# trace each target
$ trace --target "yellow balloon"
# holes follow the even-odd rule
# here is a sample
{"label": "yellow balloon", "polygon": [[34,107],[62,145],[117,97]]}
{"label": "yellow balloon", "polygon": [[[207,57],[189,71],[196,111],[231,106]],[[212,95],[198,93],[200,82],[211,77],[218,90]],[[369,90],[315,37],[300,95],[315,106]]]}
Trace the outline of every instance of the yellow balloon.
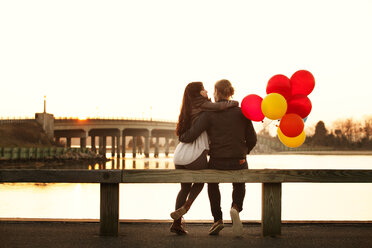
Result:
{"label": "yellow balloon", "polygon": [[304,142],[306,138],[305,132],[303,130],[302,132],[299,136],[293,137],[288,137],[284,135],[280,129],[279,127],[277,130],[277,133],[280,141],[285,145],[288,147],[295,148],[301,146]]}
{"label": "yellow balloon", "polygon": [[275,93],[269,93],[263,100],[261,104],[261,109],[263,114],[268,118],[272,120],[276,120],[282,118],[280,117],[284,116],[287,110],[287,104],[286,100],[281,94]]}

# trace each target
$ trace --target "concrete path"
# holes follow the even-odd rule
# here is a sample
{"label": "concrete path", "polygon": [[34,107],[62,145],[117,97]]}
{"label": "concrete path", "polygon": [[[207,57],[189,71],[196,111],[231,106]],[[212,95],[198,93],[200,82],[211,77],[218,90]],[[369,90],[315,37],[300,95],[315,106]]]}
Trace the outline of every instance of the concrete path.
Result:
{"label": "concrete path", "polygon": [[65,247],[88,247],[92,248],[99,247],[128,247],[132,248],[139,247],[165,247],[188,248],[200,247],[204,248],[233,247],[268,247],[272,248],[281,247],[309,247],[362,248],[372,247],[372,224],[282,224],[282,236],[273,238],[271,237],[265,238],[260,237],[260,224],[244,224],[244,234],[242,238],[235,238],[232,232],[231,224],[227,224],[218,237],[206,234],[211,224],[187,224],[188,236],[178,236],[169,232],[170,223],[120,223],[120,237],[102,237],[98,235],[99,223],[49,222],[23,222],[1,221],[0,226],[0,248],[50,247],[54,248]]}

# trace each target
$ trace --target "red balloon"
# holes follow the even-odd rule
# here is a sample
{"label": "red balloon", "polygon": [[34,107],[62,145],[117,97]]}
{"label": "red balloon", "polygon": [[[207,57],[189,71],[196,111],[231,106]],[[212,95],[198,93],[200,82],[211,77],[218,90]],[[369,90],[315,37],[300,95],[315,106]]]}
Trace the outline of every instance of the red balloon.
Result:
{"label": "red balloon", "polygon": [[286,114],[281,118],[280,122],[279,127],[283,134],[288,137],[295,137],[299,136],[302,132],[304,128],[304,123],[302,119],[299,115],[291,113],[290,114]]}
{"label": "red balloon", "polygon": [[288,105],[286,114],[293,113],[294,113],[298,115],[302,118],[303,118],[307,117],[310,113],[312,108],[312,105],[310,100],[307,96],[303,95],[293,95],[287,102]]}
{"label": "red balloon", "polygon": [[309,71],[303,70],[299,70],[292,75],[290,80],[291,86],[291,91],[292,95],[302,94],[303,95],[309,95],[313,90],[315,86],[315,80],[313,76]]}
{"label": "red balloon", "polygon": [[264,118],[265,117],[262,112],[261,108],[261,104],[263,99],[259,96],[255,94],[252,94],[248,95],[242,100],[241,105],[241,109],[244,116],[253,121],[262,121]]}
{"label": "red balloon", "polygon": [[282,95],[285,99],[288,99],[291,95],[291,85],[290,80],[287,76],[279,74],[270,78],[267,85],[266,92],[267,94],[274,93],[278,93]]}

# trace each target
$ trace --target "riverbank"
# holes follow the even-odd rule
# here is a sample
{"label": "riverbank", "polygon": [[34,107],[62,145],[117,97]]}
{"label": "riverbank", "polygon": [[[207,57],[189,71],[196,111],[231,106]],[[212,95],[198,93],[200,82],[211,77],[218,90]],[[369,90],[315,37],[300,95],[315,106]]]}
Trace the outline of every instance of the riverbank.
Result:
{"label": "riverbank", "polygon": [[22,163],[22,165],[32,165],[44,163],[54,164],[55,165],[69,163],[73,161],[78,162],[104,162],[109,161],[103,155],[97,154],[85,148],[66,148],[61,144],[56,143],[48,138],[42,128],[36,121],[30,120],[30,121],[18,123],[8,123],[0,125],[0,164],[2,165],[18,163]]}
{"label": "riverbank", "polygon": [[9,123],[0,125],[0,147],[46,147],[57,146],[57,144],[50,140],[49,140],[47,136],[40,125],[35,121],[30,120],[26,122],[20,123]]}

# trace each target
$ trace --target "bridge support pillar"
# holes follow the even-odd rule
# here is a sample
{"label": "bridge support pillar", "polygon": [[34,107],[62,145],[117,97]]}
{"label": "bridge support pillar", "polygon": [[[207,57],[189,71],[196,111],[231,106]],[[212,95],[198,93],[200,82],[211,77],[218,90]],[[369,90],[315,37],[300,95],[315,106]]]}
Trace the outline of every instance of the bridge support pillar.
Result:
{"label": "bridge support pillar", "polygon": [[122,137],[122,157],[125,158],[126,148],[126,137],[124,134]]}
{"label": "bridge support pillar", "polygon": [[66,144],[68,149],[69,148],[71,147],[71,137],[67,137],[66,140],[67,138]]}
{"label": "bridge support pillar", "polygon": [[86,148],[87,138],[85,137],[81,137],[80,140],[80,148]]}
{"label": "bridge support pillar", "polygon": [[91,149],[95,154],[96,152],[96,145],[95,140],[96,136],[92,135],[91,138]]}
{"label": "bridge support pillar", "polygon": [[107,136],[103,136],[103,150],[102,148],[104,157],[106,157],[106,153],[107,143]]}
{"label": "bridge support pillar", "polygon": [[168,158],[169,150],[169,139],[167,136],[165,139],[165,154]]}
{"label": "bridge support pillar", "polygon": [[120,158],[120,135],[119,135],[117,136],[116,137],[116,141],[117,139],[116,145],[117,143],[116,149],[117,157]]}
{"label": "bridge support pillar", "polygon": [[103,137],[101,136],[99,136],[99,154],[102,155],[103,153]]}
{"label": "bridge support pillar", "polygon": [[111,136],[111,141],[112,139],[111,146],[111,152],[112,158],[115,157],[115,149],[116,151],[115,146],[115,136]]}
{"label": "bridge support pillar", "polygon": [[159,136],[156,136],[155,149],[154,153],[154,157],[156,157],[156,159],[159,155]]}
{"label": "bridge support pillar", "polygon": [[144,153],[146,158],[149,158],[150,150],[150,143],[149,136],[146,136],[144,137],[145,141]]}
{"label": "bridge support pillar", "polygon": [[137,141],[137,137],[135,136],[133,136],[132,140],[132,144],[133,152],[132,150],[133,156],[134,159],[136,156],[136,151]]}

